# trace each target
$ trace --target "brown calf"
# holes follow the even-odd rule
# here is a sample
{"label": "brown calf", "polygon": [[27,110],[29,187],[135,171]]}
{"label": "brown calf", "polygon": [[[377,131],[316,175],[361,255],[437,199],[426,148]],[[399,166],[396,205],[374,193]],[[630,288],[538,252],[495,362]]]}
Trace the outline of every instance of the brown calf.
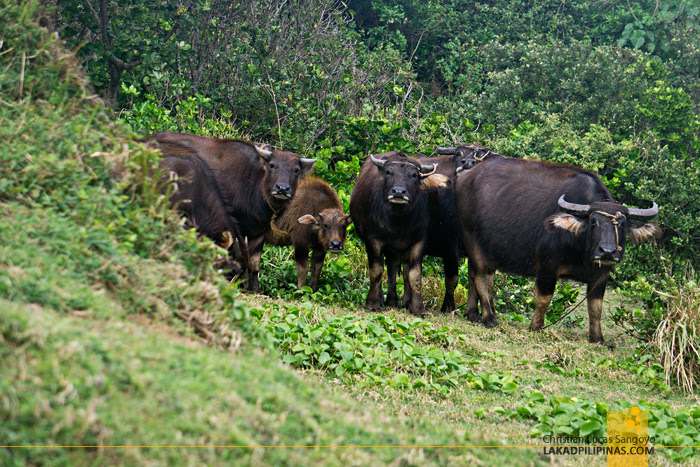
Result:
{"label": "brown calf", "polygon": [[311,263],[312,270],[310,286],[314,292],[318,290],[318,284],[324,260],[327,252],[338,253],[343,250],[347,234],[347,227],[352,222],[350,216],[345,214],[335,191],[324,181],[315,177],[307,177],[299,180],[296,194],[282,215],[275,220],[275,227],[279,230],[268,233],[264,241],[273,245],[294,247],[299,289],[307,284],[307,275],[309,267],[309,250],[312,250]]}

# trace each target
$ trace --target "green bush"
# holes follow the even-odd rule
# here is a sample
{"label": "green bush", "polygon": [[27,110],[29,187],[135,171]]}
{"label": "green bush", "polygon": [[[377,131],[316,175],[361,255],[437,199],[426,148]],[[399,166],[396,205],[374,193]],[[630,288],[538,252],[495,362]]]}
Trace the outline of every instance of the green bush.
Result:
{"label": "green bush", "polygon": [[526,42],[504,43],[493,41],[481,49],[481,57],[488,79],[478,92],[467,92],[460,97],[467,104],[469,113],[496,126],[498,132],[508,132],[527,119],[537,124],[552,114],[560,114],[576,131],[587,130],[591,124],[604,125],[614,134],[629,134],[636,126],[634,102],[638,101],[648,84],[644,72],[646,62],[642,53],[610,46],[595,46],[589,41],[582,41],[543,43],[531,40]]}
{"label": "green bush", "polygon": [[[171,108],[160,106],[153,95],[147,94],[142,102],[134,103],[132,107],[120,113],[120,118],[129,124],[134,133],[142,137],[164,130],[225,138],[232,138],[241,137],[240,131],[227,120],[232,116],[230,112],[215,118],[210,117],[214,112],[207,108],[211,105],[212,100],[197,93],[194,97],[189,97],[178,102]],[[129,89],[124,86],[125,92],[138,97],[141,93],[133,88]]]}
{"label": "green bush", "polygon": [[130,109],[150,101],[159,109],[170,110],[176,119],[184,103],[196,98],[200,120],[224,118],[233,122],[241,132],[253,138],[277,143],[301,152],[347,117],[386,110],[403,97],[400,87],[409,87],[411,75],[407,66],[393,50],[370,50],[363,47],[339,4],[329,5],[323,0],[264,5],[250,0],[236,4],[220,4],[215,8],[208,2],[191,1],[175,5],[149,0],[145,2],[102,2],[107,14],[98,18],[83,1],[60,2],[57,26],[71,47],[75,48],[89,70],[96,87],[116,109]]}
{"label": "green bush", "polygon": [[660,283],[651,282],[644,277],[639,277],[633,280],[625,281],[615,290],[627,298],[613,311],[612,320],[629,335],[645,344],[650,342],[662,318],[665,305],[665,297],[659,293],[657,287],[666,289],[674,284],[673,278],[667,279]]}
{"label": "green bush", "polygon": [[650,79],[654,80],[645,91],[636,108],[644,118],[647,129],[657,137],[661,146],[668,146],[670,157],[684,159],[690,155],[697,154],[700,147],[700,142],[697,138],[700,134],[700,119],[697,115],[690,97],[682,87],[675,87],[670,84],[667,70],[663,65],[649,60],[645,73]]}

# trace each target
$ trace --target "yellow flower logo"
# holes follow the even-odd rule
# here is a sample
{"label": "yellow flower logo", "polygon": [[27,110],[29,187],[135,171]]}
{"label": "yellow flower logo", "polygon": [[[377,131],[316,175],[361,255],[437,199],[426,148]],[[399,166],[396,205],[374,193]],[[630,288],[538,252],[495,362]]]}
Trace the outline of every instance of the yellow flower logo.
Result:
{"label": "yellow flower logo", "polygon": [[640,430],[642,428],[640,415],[641,411],[638,407],[635,406],[628,409],[629,414],[625,416],[625,420],[627,428]]}

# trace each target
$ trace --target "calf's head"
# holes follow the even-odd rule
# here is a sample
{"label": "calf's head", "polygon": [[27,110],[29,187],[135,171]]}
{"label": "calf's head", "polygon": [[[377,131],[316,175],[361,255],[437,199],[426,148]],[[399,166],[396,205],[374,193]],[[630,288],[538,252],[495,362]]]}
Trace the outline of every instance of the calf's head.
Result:
{"label": "calf's head", "polygon": [[463,171],[471,169],[475,164],[482,161],[494,153],[488,147],[473,143],[463,144],[457,147],[437,147],[437,154],[450,155],[450,159],[455,169],[455,174],[458,174]]}
{"label": "calf's head", "polygon": [[369,155],[371,162],[379,169],[379,173],[383,180],[382,197],[392,210],[401,210],[412,205],[418,197],[421,191],[427,191],[447,187],[449,183],[449,178],[436,172],[437,164],[424,164],[397,151],[376,155]]}
{"label": "calf's head", "polygon": [[298,223],[310,226],[316,232],[318,236],[319,243],[333,253],[339,253],[344,249],[344,245],[347,235],[347,228],[353,220],[340,209],[326,209],[316,215],[306,214],[298,219]]}
{"label": "calf's head", "polygon": [[299,178],[307,174],[317,160],[302,158],[292,152],[273,150],[268,144],[265,147],[255,146],[265,173],[262,183],[263,194],[269,206],[275,210],[283,208],[293,197],[296,191]]}
{"label": "calf's head", "polygon": [[596,202],[591,204],[579,204],[567,202],[564,194],[557,200],[561,211],[551,216],[545,220],[545,228],[549,231],[560,229],[566,230],[577,236],[586,235],[586,252],[587,260],[599,267],[611,267],[622,261],[627,236],[633,242],[638,243],[649,240],[661,234],[660,230],[655,224],[643,223],[654,217],[658,212],[658,205],[654,202],[652,207],[648,209],[629,208],[617,203],[609,201]]}

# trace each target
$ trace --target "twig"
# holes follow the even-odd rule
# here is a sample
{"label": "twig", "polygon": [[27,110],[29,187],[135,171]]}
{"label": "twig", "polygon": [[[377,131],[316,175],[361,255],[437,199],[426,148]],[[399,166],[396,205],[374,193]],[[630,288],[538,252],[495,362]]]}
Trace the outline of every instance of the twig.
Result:
{"label": "twig", "polygon": [[275,108],[277,118],[278,130],[279,143],[279,147],[282,148],[281,122],[277,102],[269,72],[266,71],[267,77],[268,77],[269,89],[268,91],[273,99],[273,101]]}
{"label": "twig", "polygon": [[409,63],[413,61],[412,60],[421,42],[425,31],[423,31],[420,36],[418,42],[411,55],[409,59]]}
{"label": "twig", "polygon": [[26,54],[24,51],[22,54],[22,58],[20,74],[19,96],[20,101],[22,97],[24,83],[25,73]]}
{"label": "twig", "polygon": [[110,62],[116,67],[122,70],[127,70],[132,68],[141,64],[142,60],[138,60],[135,62],[129,63],[125,62],[117,57],[112,51],[110,54]]}
{"label": "twig", "polygon": [[638,19],[634,13],[629,2],[629,0],[627,0],[627,4],[629,9],[632,14],[633,18],[634,16],[635,21],[638,21]]}
{"label": "twig", "polygon": [[543,327],[542,329],[546,329],[555,325],[559,323],[580,306],[583,302],[585,300],[588,298],[588,292],[579,302],[578,304],[571,308],[559,318],[554,322],[550,323],[550,324]]}
{"label": "twig", "polygon": [[205,324],[200,321],[194,314],[193,312],[190,312],[189,315],[185,312],[180,311],[176,313],[179,318],[186,322],[190,325],[194,327],[196,331],[210,343],[216,343],[216,334],[207,328]]}

